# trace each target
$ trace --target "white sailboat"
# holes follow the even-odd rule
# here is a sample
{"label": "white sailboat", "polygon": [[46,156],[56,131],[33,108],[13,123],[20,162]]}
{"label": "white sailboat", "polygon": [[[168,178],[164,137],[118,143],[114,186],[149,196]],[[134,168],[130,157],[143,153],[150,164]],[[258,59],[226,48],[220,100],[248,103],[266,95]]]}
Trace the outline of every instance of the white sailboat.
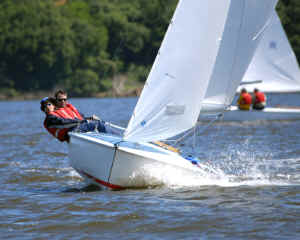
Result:
{"label": "white sailboat", "polygon": [[[251,63],[242,81],[242,85],[236,91],[240,92],[241,88],[245,87],[249,92],[253,92],[254,88],[257,88],[262,91],[268,93],[285,93],[300,92],[300,69],[295,55],[291,47],[276,11],[273,12],[269,28],[266,30],[262,40],[259,45]],[[224,114],[224,121],[239,121],[270,120],[295,120],[300,119],[300,107],[288,107],[284,106],[272,107],[267,107],[261,111],[257,110],[243,111],[239,110],[236,106],[231,106],[229,111]],[[259,83],[252,84],[250,83],[256,81]]]}
{"label": "white sailboat", "polygon": [[170,138],[182,133],[196,126],[201,107],[210,81],[225,82],[227,87],[220,89],[214,99],[216,106],[225,106],[230,103],[241,80],[252,58],[258,43],[266,27],[277,0],[262,1],[258,0],[180,0],[140,97],[127,127],[122,137],[101,133],[70,133],[69,156],[72,167],[85,178],[93,183],[113,189],[148,186],[149,182],[144,177],[148,169],[156,168],[161,170],[166,167],[170,167],[178,169],[185,174],[198,173],[203,173],[203,166],[194,159],[186,158],[179,153],[156,145],[153,142]]}

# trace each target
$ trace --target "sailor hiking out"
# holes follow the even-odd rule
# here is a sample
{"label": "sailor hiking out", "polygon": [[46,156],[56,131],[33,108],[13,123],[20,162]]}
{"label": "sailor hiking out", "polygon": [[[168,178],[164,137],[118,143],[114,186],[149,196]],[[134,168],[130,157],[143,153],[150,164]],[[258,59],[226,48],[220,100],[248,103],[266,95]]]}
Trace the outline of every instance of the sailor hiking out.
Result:
{"label": "sailor hiking out", "polygon": [[44,126],[48,132],[62,142],[65,141],[69,142],[69,138],[68,131],[86,132],[93,131],[102,132],[106,132],[105,122],[94,115],[91,117],[86,117],[81,113],[71,104],[67,102],[67,94],[61,90],[55,95],[57,99],[47,97],[41,100],[41,109],[46,115],[44,122]]}
{"label": "sailor hiking out", "polygon": [[266,97],[264,93],[260,91],[256,88],[254,90],[253,105],[253,109],[257,110],[261,110],[265,108],[266,104]]}
{"label": "sailor hiking out", "polygon": [[238,106],[239,109],[242,110],[250,110],[250,109],[252,102],[252,96],[249,94],[245,88],[244,87],[241,91],[241,93],[237,102]]}

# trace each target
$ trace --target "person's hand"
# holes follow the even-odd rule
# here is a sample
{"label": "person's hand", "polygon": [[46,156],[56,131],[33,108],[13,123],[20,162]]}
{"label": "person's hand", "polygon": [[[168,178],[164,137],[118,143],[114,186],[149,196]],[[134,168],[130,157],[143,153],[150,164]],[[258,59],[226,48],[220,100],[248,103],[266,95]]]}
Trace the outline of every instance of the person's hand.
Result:
{"label": "person's hand", "polygon": [[101,119],[97,116],[93,114],[91,118],[93,119],[91,120],[99,120]]}

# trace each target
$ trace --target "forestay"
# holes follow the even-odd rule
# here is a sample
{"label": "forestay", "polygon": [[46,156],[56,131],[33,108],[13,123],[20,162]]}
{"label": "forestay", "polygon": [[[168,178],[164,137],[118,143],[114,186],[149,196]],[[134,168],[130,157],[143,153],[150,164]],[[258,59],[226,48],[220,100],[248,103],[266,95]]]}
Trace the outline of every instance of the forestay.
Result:
{"label": "forestay", "polygon": [[[199,115],[204,97],[210,80],[219,78],[219,82],[227,81],[226,88],[222,82],[222,99],[228,99],[224,94],[224,90],[232,97],[253,55],[258,40],[261,36],[268,18],[278,0],[263,1],[259,0],[212,0],[201,1],[197,0],[181,0],[178,5],[148,78],[145,86],[124,135],[124,140],[146,142],[170,138],[195,126]],[[218,95],[217,100],[221,99]]]}
{"label": "forestay", "polygon": [[259,1],[248,0],[244,1],[232,1],[225,27],[224,33],[222,37],[222,41],[213,73],[209,82],[209,86],[204,99],[201,113],[212,112],[221,112],[230,105],[243,76],[245,73],[253,56],[255,51],[259,45],[259,43],[266,31],[268,31],[270,21],[269,21],[271,13],[273,12],[277,1]]}
{"label": "forestay", "polygon": [[266,31],[249,67],[243,79],[243,82],[249,82],[257,80],[262,80],[262,83],[256,84],[246,85],[247,90],[251,91],[255,88],[258,88],[263,91],[268,92],[289,92],[300,91],[300,71],[297,60],[282,26],[279,18],[275,10],[272,15],[270,27]]}

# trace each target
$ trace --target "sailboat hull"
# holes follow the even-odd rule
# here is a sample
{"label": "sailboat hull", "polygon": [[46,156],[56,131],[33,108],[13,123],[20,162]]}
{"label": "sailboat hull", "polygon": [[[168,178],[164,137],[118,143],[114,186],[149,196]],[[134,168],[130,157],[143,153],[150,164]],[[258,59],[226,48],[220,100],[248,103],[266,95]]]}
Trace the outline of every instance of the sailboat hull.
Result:
{"label": "sailboat hull", "polygon": [[[129,142],[124,142],[118,137],[96,133],[71,133],[71,138],[69,146],[69,155],[71,166],[83,177],[90,183],[96,184],[105,188],[114,189],[135,188],[153,186],[162,184],[162,179],[168,172],[172,168],[180,171],[182,174],[201,173],[200,166],[184,158],[179,154],[162,148],[153,144],[141,144]],[[153,176],[154,171],[159,171],[159,175]]]}
{"label": "sailboat hull", "polygon": [[[288,108],[280,107],[266,107],[265,109],[261,110],[254,110],[252,109],[248,111],[240,110],[235,106],[231,106],[229,111],[225,111],[223,119],[225,121],[268,121],[285,120],[289,121],[294,120],[300,120],[300,108],[286,107]],[[200,115],[200,121],[207,121],[212,118],[211,117],[211,116],[203,114],[204,115]]]}

